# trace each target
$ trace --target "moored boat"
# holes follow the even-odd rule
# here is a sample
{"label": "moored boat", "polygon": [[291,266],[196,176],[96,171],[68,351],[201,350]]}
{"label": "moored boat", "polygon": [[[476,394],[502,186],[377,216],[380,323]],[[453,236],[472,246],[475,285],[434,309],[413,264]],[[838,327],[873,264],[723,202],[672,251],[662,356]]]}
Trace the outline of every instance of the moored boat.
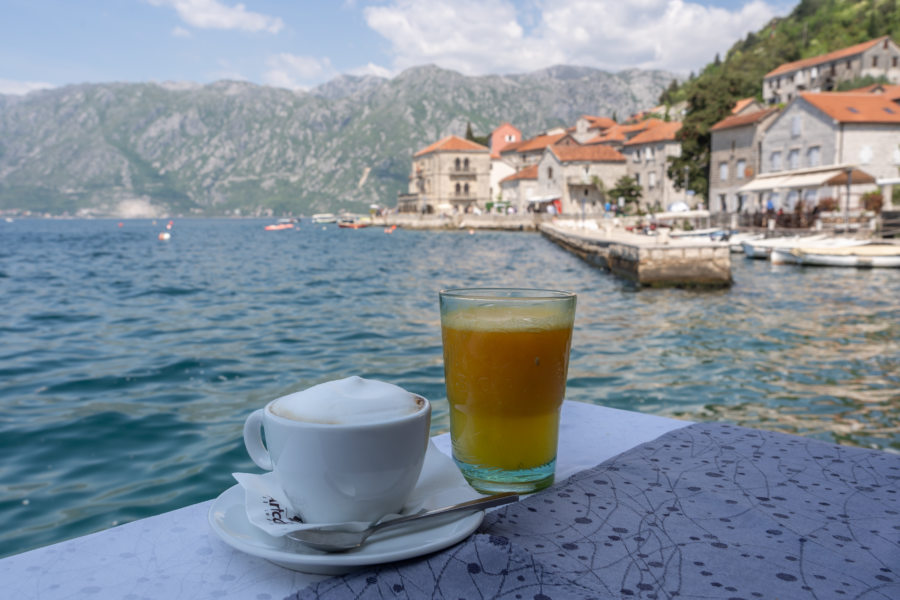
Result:
{"label": "moored boat", "polygon": [[769,259],[774,264],[796,264],[799,262],[793,250],[828,250],[832,249],[856,247],[870,244],[871,240],[852,238],[830,237],[819,240],[809,241],[800,245],[781,246],[772,248]]}
{"label": "moored boat", "polygon": [[772,238],[743,241],[741,244],[745,254],[749,258],[767,259],[771,253],[773,248],[791,248],[810,244],[817,241],[825,239],[827,236],[823,234],[819,234],[811,236],[799,236]]}
{"label": "moored boat", "polygon": [[337,218],[334,214],[330,213],[320,213],[312,215],[311,219],[314,224],[322,224],[335,223],[337,222]]}
{"label": "moored boat", "polygon": [[802,265],[873,268],[877,267],[900,268],[900,245],[883,243],[869,243],[862,245],[827,248],[823,247],[811,248],[802,247],[791,250],[795,263]]}

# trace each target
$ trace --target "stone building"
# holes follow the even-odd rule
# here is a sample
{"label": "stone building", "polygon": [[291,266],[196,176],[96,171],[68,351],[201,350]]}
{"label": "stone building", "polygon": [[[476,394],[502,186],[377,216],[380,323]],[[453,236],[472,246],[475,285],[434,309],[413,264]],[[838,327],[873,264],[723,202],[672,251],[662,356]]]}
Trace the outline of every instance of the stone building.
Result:
{"label": "stone building", "polygon": [[[552,145],[546,148],[538,166],[536,196],[528,199],[532,209],[543,211],[551,204],[564,214],[577,214],[602,212],[605,198],[602,190],[611,188],[619,178],[626,174],[625,156],[611,147],[602,145],[572,145],[560,146]],[[602,181],[602,188],[596,184]]]}
{"label": "stone building", "polygon": [[489,200],[491,159],[489,148],[456,136],[448,136],[414,154],[408,192],[398,197],[398,211],[403,212],[438,213],[467,212],[476,207],[483,209]]}
{"label": "stone building", "polygon": [[658,211],[665,210],[672,202],[685,200],[684,192],[676,192],[674,184],[667,174],[669,157],[676,157],[681,155],[681,143],[675,138],[682,126],[681,122],[661,122],[642,131],[630,139],[624,142],[622,152],[627,158],[627,172],[643,189],[639,209]]}
{"label": "stone building", "polygon": [[[792,210],[801,200],[808,209],[824,197],[840,198],[844,190],[836,183],[847,169],[853,168],[872,178],[888,179],[897,177],[900,166],[900,105],[883,94],[831,93],[802,93],[788,104],[767,128],[760,144],[760,176],[740,188],[738,192],[759,194],[759,203],[770,201],[775,209]],[[859,195],[868,189],[875,189],[874,183],[863,186],[854,186],[849,199],[843,198],[851,210],[858,208]]]}
{"label": "stone building", "polygon": [[758,197],[739,191],[741,187],[751,180],[761,171],[759,148],[766,128],[778,114],[778,109],[774,107],[770,108],[734,114],[716,123],[710,128],[711,144],[709,183],[709,209],[711,213],[724,212],[761,212],[763,208]]}
{"label": "stone building", "polygon": [[532,165],[505,177],[499,183],[501,202],[512,209],[516,213],[522,214],[529,209],[529,199],[537,197],[537,177],[538,165]]}
{"label": "stone building", "polygon": [[818,92],[835,90],[841,82],[850,81],[867,76],[876,78],[885,77],[889,82],[900,83],[900,48],[888,35],[814,57],[783,64],[765,75],[763,81],[763,100],[771,104],[789,102],[803,91]]}

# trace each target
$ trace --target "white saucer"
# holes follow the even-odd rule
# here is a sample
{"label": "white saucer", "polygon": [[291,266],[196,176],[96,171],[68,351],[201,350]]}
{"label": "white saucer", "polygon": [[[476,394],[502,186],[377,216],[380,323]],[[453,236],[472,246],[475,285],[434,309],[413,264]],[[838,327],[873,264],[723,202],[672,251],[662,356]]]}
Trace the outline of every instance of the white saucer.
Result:
{"label": "white saucer", "polygon": [[236,549],[289,569],[310,573],[333,575],[345,573],[359,567],[381,564],[416,557],[446,548],[466,538],[478,528],[484,516],[484,511],[428,519],[418,524],[402,525],[374,534],[361,548],[341,553],[326,553],[314,550],[287,538],[270,536],[249,522],[246,515],[244,490],[236,484],[214,500],[208,514],[208,521],[214,532],[226,543]]}

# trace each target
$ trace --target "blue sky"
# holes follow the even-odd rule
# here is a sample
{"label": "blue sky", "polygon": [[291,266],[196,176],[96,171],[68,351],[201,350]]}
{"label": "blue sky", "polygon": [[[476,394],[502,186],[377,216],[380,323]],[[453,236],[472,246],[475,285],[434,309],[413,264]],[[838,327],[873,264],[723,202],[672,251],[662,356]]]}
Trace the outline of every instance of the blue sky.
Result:
{"label": "blue sky", "polygon": [[723,0],[341,0],[312,2],[303,0],[0,0],[0,93],[21,94],[31,90],[87,82],[189,81],[207,83],[225,78],[294,89],[308,89],[342,74],[372,74],[391,77],[411,66],[432,63],[470,75],[520,73],[560,64],[584,65],[611,71],[633,68],[660,68],[683,74],[698,70],[748,32],[758,30],[772,17],[786,15],[797,2],[778,0],[727,1]]}

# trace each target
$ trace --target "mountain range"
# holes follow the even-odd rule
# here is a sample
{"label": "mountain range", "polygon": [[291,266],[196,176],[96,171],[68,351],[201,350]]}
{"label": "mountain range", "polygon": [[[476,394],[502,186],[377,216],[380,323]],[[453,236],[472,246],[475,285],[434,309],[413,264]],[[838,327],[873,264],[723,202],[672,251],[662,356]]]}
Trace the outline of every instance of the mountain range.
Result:
{"label": "mountain range", "polygon": [[417,150],[449,134],[463,135],[469,124],[477,135],[485,135],[505,121],[514,124],[527,138],[554,126],[571,125],[583,114],[624,117],[653,105],[675,77],[672,73],[632,69],[613,73],[585,67],[559,66],[524,74],[471,77],[430,65],[411,68],[390,79],[343,75],[312,90],[300,92],[236,81],[221,81],[205,85],[190,83],[88,83],[34,92],[22,96],[0,95],[0,209],[52,214],[119,216],[303,214],[339,210],[366,211],[372,203],[395,206],[397,192],[406,191],[412,156]]}

